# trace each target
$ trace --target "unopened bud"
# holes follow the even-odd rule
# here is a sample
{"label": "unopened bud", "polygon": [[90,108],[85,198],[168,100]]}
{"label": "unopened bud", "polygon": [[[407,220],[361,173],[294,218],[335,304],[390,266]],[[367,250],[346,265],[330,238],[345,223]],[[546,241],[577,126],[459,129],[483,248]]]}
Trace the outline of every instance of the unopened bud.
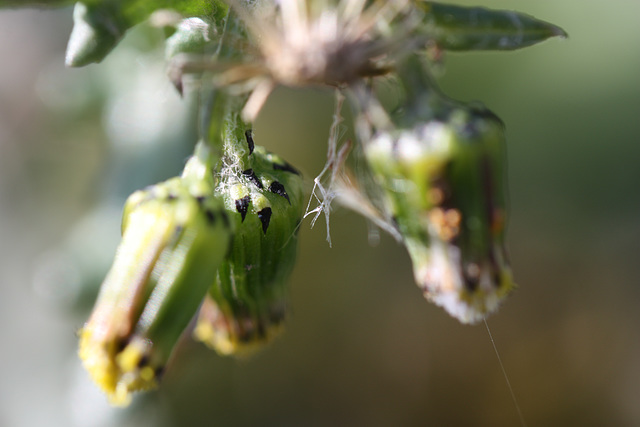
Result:
{"label": "unopened bud", "polygon": [[[131,392],[155,387],[179,337],[193,316],[215,278],[216,270],[228,250],[232,226],[222,203],[213,193],[210,181],[185,174],[131,195],[126,204],[123,222],[123,236],[112,267],[103,284],[92,314],[80,333],[80,357],[93,379],[108,395],[113,405],[127,405]],[[185,169],[199,169],[192,164],[199,160],[194,156]]]}
{"label": "unopened bud", "polygon": [[504,189],[505,149],[502,123],[488,111],[461,107],[450,110],[447,116],[417,124],[411,128],[379,133],[368,143],[365,151],[372,170],[386,197],[386,204],[412,259],[415,279],[427,299],[441,306],[463,323],[474,323],[496,309],[500,301],[513,287],[504,244],[504,230],[506,215]]}
{"label": "unopened bud", "polygon": [[[227,162],[221,171],[222,179],[216,191],[223,200],[235,230],[229,254],[220,267],[215,281],[201,310],[194,336],[222,354],[244,355],[251,352],[269,341],[280,330],[286,314],[288,302],[287,280],[294,266],[298,242],[297,231],[302,216],[303,202],[302,178],[296,170],[279,157],[254,144],[251,131],[247,131],[243,147],[232,147],[226,144]],[[235,138],[229,133],[227,138]]]}

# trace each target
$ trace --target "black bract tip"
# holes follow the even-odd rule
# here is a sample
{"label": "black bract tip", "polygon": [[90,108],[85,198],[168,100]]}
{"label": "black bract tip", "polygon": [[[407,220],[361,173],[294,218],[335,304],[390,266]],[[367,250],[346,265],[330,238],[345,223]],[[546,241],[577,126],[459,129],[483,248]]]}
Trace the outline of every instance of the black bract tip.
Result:
{"label": "black bract tip", "polygon": [[290,201],[289,197],[286,191],[284,185],[277,181],[274,181],[270,186],[268,190],[273,193],[283,197],[291,204]]}
{"label": "black bract tip", "polygon": [[264,188],[262,183],[256,175],[253,169],[248,169],[242,172],[242,173],[245,177],[249,179],[249,181],[253,183],[254,185],[260,189]]}
{"label": "black bract tip", "polygon": [[300,176],[301,174],[298,170],[288,163],[286,162],[282,164],[274,163],[273,164],[273,169],[275,170],[279,170],[288,172],[293,173]]}
{"label": "black bract tip", "polygon": [[241,214],[241,219],[243,223],[247,213],[250,200],[250,196],[248,195],[240,199],[235,200],[235,206],[237,211]]}
{"label": "black bract tip", "polygon": [[215,222],[215,215],[212,210],[206,209],[204,213],[209,223],[212,224]]}
{"label": "black bract tip", "polygon": [[249,154],[251,155],[253,153],[255,145],[252,136],[252,131],[253,130],[249,129],[245,131],[245,135],[247,142],[249,150]]}
{"label": "black bract tip", "polygon": [[270,207],[266,207],[257,213],[258,217],[261,220],[263,232],[265,235],[269,226],[270,220],[272,213],[272,211]]}

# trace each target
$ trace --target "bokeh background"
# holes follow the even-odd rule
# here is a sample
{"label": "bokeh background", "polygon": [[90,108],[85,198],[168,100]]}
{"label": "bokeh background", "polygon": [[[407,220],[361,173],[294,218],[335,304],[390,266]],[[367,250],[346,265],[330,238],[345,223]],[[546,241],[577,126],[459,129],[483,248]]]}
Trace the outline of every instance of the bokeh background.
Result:
{"label": "bokeh background", "polygon": [[[413,280],[405,250],[385,235],[376,246],[369,245],[366,221],[342,209],[331,214],[332,249],[328,247],[322,218],[314,229],[303,227],[298,264],[291,280],[293,311],[285,334],[254,358],[239,361],[223,358],[187,339],[182,343],[160,390],[137,398],[128,410],[112,409],[88,379],[76,356],[76,331],[82,324],[117,243],[121,205],[128,192],[178,173],[195,140],[192,99],[179,100],[165,78],[157,31],[135,29],[104,63],[73,71],[63,66],[65,44],[72,25],[71,9],[0,11],[0,426],[104,427],[109,426],[520,426],[520,420],[485,326],[463,326],[423,299]],[[640,426],[640,24],[640,2],[629,0],[598,2],[576,0],[525,2],[503,0],[482,2],[487,7],[517,9],[562,26],[571,36],[512,53],[448,54],[442,86],[453,98],[482,101],[508,124],[510,203],[509,244],[518,290],[488,322],[526,423],[531,426]],[[333,102],[331,92],[303,92],[281,89],[273,95],[254,127],[259,143],[289,159],[310,179],[322,169]]]}

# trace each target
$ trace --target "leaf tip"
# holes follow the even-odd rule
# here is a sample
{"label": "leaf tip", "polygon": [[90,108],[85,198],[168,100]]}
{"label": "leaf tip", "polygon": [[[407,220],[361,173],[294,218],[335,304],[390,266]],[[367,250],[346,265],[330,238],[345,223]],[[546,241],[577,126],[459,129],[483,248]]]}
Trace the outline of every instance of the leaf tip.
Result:
{"label": "leaf tip", "polygon": [[568,33],[565,30],[558,26],[553,25],[551,29],[552,33],[552,37],[559,37],[565,39],[569,37]]}

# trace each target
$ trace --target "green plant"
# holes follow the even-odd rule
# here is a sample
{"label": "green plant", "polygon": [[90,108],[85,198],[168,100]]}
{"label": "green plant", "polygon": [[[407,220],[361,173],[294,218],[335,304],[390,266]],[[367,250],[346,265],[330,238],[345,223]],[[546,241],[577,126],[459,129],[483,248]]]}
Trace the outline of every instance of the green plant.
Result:
{"label": "green plant", "polygon": [[[201,306],[195,336],[223,354],[243,354],[268,341],[284,320],[287,306],[286,282],[294,264],[299,228],[304,216],[328,215],[333,200],[364,215],[405,245],[413,263],[415,280],[427,297],[464,323],[475,323],[494,310],[514,286],[504,245],[506,217],[504,135],[502,121],[484,107],[454,101],[441,92],[432,76],[446,50],[515,50],[565,33],[558,27],[515,12],[460,7],[424,1],[305,0],[223,1],[207,0],[155,1],[94,0],[77,3],[66,58],[69,67],[102,61],[131,27],[145,20],[165,29],[168,76],[180,92],[198,90],[201,101],[200,137],[182,175],[132,195],[125,206],[122,240],[91,317],[80,333],[80,356],[90,373],[115,404],[127,404],[131,392],[155,387],[181,333]],[[319,206],[304,205],[301,174],[283,159],[256,144],[250,128],[272,90],[279,85],[298,87],[326,86],[335,89],[337,100],[326,165],[315,180],[312,194]],[[337,130],[345,98],[354,112],[355,144],[339,141]],[[403,94],[397,106],[389,107],[379,101],[375,85],[382,79]],[[63,6],[67,1],[39,1],[32,5]],[[362,160],[357,168],[348,165],[349,152]],[[0,0],[0,6],[16,6],[14,2]],[[193,88],[186,77],[193,76],[198,83]]]}

